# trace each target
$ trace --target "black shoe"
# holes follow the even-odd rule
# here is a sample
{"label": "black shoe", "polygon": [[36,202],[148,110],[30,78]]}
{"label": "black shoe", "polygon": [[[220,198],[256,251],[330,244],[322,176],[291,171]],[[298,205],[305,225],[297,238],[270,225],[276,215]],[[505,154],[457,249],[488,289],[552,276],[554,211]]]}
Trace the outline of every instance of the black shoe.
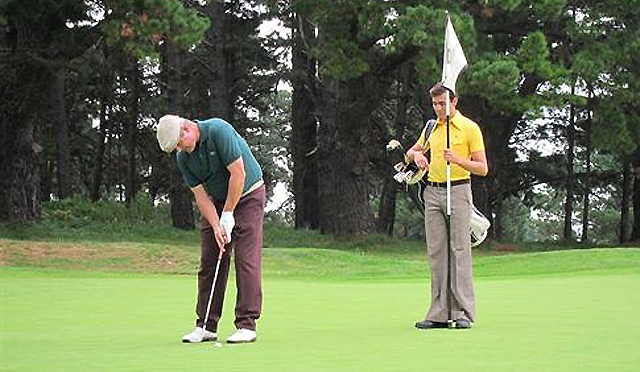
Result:
{"label": "black shoe", "polygon": [[444,328],[448,328],[448,323],[446,322],[437,322],[424,319],[426,320],[419,321],[415,323],[415,327],[419,329],[431,329]]}
{"label": "black shoe", "polygon": [[471,321],[465,318],[461,318],[459,319],[458,319],[453,322],[453,327],[451,328],[458,329],[470,329],[471,327]]}

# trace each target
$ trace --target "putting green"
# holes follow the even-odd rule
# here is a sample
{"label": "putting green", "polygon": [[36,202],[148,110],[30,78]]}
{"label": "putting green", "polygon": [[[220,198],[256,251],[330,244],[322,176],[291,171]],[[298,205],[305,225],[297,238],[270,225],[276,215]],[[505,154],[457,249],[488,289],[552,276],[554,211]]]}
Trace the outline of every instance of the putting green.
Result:
{"label": "putting green", "polygon": [[[202,371],[219,369],[225,371],[523,371],[638,371],[640,367],[640,323],[636,320],[640,307],[640,273],[611,273],[483,279],[476,280],[479,320],[473,330],[415,330],[412,324],[424,315],[428,300],[429,283],[418,280],[380,280],[320,281],[265,278],[263,318],[259,322],[258,343],[245,345],[182,344],[179,338],[192,327],[196,277],[103,275],[68,272],[0,268],[1,307],[0,366],[3,371]],[[224,338],[233,331],[233,282],[219,331]]]}

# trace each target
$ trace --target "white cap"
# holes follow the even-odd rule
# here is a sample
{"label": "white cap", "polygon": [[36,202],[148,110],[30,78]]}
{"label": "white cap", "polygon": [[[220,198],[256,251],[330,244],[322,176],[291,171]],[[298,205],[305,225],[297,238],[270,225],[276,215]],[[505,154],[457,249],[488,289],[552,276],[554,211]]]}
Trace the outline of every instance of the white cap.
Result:
{"label": "white cap", "polygon": [[157,128],[157,140],[162,150],[168,153],[172,152],[176,147],[180,138],[182,124],[185,119],[175,115],[164,115],[159,121]]}

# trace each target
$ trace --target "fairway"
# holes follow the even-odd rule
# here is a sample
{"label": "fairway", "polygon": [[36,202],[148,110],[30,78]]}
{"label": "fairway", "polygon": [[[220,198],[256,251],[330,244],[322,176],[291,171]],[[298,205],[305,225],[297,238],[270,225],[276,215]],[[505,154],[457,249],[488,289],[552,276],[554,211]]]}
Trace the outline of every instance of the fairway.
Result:
{"label": "fairway", "polygon": [[[415,330],[412,324],[425,314],[428,298],[429,282],[416,279],[386,280],[305,280],[265,277],[263,318],[259,322],[258,343],[246,345],[181,344],[180,337],[192,327],[196,277],[105,274],[8,268],[0,268],[2,298],[1,371],[191,371],[208,370],[241,371],[526,371],[640,371],[640,323],[636,320],[640,307],[640,273],[585,273],[557,276],[535,276],[476,279],[479,320],[474,330]],[[219,329],[222,339],[233,332],[233,293],[228,293],[224,316]]]}

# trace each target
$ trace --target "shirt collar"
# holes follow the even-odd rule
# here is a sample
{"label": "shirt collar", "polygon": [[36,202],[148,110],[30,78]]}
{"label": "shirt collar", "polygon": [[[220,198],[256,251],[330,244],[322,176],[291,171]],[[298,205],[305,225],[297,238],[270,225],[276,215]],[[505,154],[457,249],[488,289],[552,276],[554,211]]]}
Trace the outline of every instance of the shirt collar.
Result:
{"label": "shirt collar", "polygon": [[[461,119],[461,115],[457,109],[456,112],[454,116],[449,118],[450,124],[456,125],[455,126],[459,128],[460,128],[459,122]],[[438,118],[437,123],[437,125],[446,125],[446,121],[440,121]]]}
{"label": "shirt collar", "polygon": [[198,120],[192,120],[197,124],[199,132],[199,137],[197,142],[196,143],[195,149],[199,149],[201,146],[201,144],[205,142],[207,138],[204,134],[206,129],[202,122]]}

